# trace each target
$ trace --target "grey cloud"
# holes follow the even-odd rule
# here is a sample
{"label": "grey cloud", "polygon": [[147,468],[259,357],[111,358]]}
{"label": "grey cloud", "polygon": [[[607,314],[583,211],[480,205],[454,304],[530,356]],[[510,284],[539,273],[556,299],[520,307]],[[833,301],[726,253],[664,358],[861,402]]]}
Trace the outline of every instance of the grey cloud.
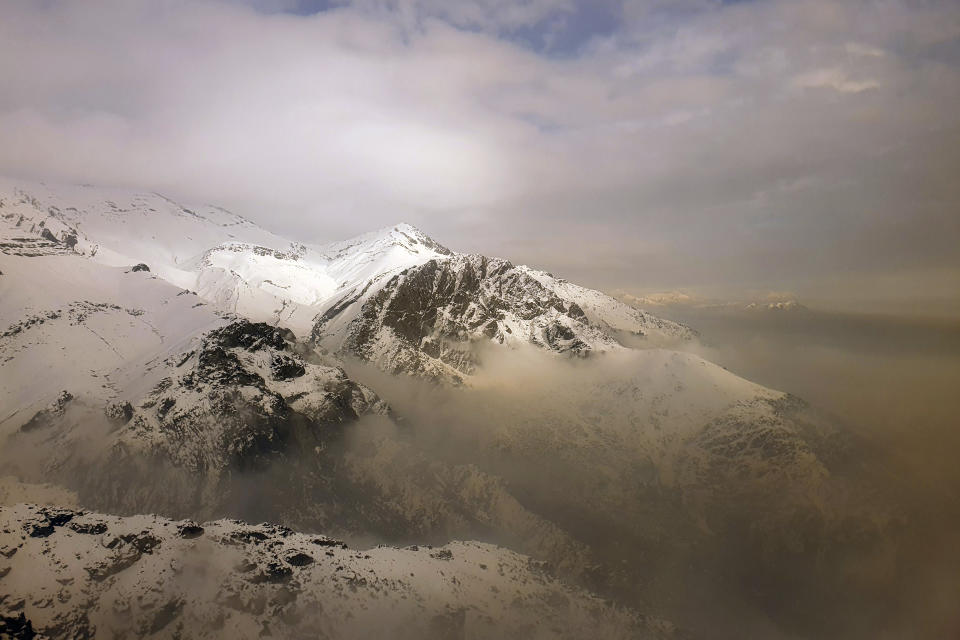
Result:
{"label": "grey cloud", "polygon": [[[880,283],[893,280],[932,305],[951,304],[945,292],[960,272],[960,190],[954,177],[960,165],[960,48],[960,9],[947,3],[712,2],[604,4],[603,28],[583,22],[584,4],[563,0],[521,3],[407,2],[308,3],[58,1],[8,3],[0,11],[0,172],[31,177],[132,186],[228,206],[280,231],[313,241],[335,238],[406,219],[455,248],[505,255],[599,287],[644,290],[693,286],[705,290],[789,288],[831,302],[875,290],[878,304],[905,302],[901,291],[885,292]],[[579,28],[561,57],[543,43]]]}

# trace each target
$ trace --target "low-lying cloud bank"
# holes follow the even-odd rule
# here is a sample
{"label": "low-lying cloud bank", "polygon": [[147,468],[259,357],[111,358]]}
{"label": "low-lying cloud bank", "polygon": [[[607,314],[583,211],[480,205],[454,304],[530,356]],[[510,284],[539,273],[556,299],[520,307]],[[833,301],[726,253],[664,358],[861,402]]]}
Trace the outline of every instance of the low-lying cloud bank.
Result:
{"label": "low-lying cloud bank", "polygon": [[[711,448],[702,466],[692,462],[704,440],[684,443],[684,429],[695,432],[706,424],[697,421],[695,406],[708,396],[688,369],[684,374],[685,391],[671,376],[677,357],[700,369],[711,367],[697,358],[658,352],[567,361],[560,367],[550,355],[513,353],[491,358],[473,390],[451,390],[390,378],[374,371],[352,368],[352,374],[378,388],[404,419],[405,434],[437,458],[478,465],[500,477],[525,506],[559,524],[588,546],[599,564],[596,587],[654,606],[657,612],[715,637],[736,637],[746,630],[771,637],[813,633],[821,637],[868,637],[882,629],[937,634],[957,621],[947,602],[914,594],[938,592],[954,579],[950,569],[959,559],[948,540],[960,513],[942,510],[945,491],[930,495],[916,471],[893,466],[887,441],[872,438],[833,415],[826,415],[788,399],[765,418],[761,412],[742,422],[721,420],[736,452],[729,460]],[[767,449],[749,464],[751,441],[763,437],[754,425],[782,419],[787,437],[769,440]],[[783,477],[761,465],[757,459],[783,466]],[[914,442],[913,451],[928,448],[925,442]],[[907,445],[910,437],[900,432],[900,444]]]}
{"label": "low-lying cloud bank", "polygon": [[[499,543],[545,561],[562,577],[707,637],[874,637],[881,632],[938,637],[958,623],[951,603],[937,597],[956,586],[960,558],[950,541],[960,516],[948,490],[955,477],[944,467],[916,468],[891,453],[933,454],[948,441],[930,440],[936,430],[894,429],[893,422],[874,432],[859,427],[860,415],[825,416],[797,398],[754,385],[691,353],[654,349],[568,359],[525,348],[505,349],[490,346],[477,351],[483,367],[467,388],[452,388],[387,374],[356,362],[346,365],[352,378],[375,389],[393,407],[391,416],[370,416],[342,426],[309,447],[297,443],[258,459],[256,466],[200,476],[147,453],[116,450],[115,429],[98,408],[71,401],[61,422],[23,433],[4,444],[0,471],[34,482],[55,480],[76,493],[80,504],[110,512],[149,512],[202,519],[229,517],[280,522],[305,530],[347,537],[354,545],[443,543],[454,538]],[[778,370],[811,381],[837,370],[864,372],[870,361],[837,351],[828,359],[777,359]],[[902,365],[913,361],[917,380],[931,379],[918,362],[936,355],[877,350]],[[903,396],[915,398],[910,410],[921,420],[928,400],[917,387]],[[762,353],[790,353],[785,346],[764,345]],[[844,393],[852,399],[864,391],[851,384]]]}

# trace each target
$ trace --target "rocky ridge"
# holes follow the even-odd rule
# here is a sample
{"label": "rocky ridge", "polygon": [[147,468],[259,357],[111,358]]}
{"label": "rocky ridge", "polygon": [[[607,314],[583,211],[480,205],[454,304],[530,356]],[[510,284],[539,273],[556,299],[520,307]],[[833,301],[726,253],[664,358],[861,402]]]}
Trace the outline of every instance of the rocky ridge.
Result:
{"label": "rocky ridge", "polygon": [[[532,344],[553,353],[577,355],[621,349],[626,335],[632,346],[654,346],[693,339],[693,333],[684,327],[632,309],[606,295],[503,260],[455,253],[414,227],[403,223],[343,241],[324,245],[307,245],[278,237],[237,216],[216,207],[186,207],[161,196],[77,187],[33,185],[0,180],[0,214],[37,237],[34,242],[53,242],[49,251],[71,252],[111,266],[148,265],[151,273],[179,287],[193,291],[217,310],[289,328],[335,354],[366,359],[389,371],[455,382],[467,380],[476,363],[471,343],[502,345]],[[414,322],[413,317],[425,309],[444,310],[443,319],[431,314]]]}
{"label": "rocky ridge", "polygon": [[146,516],[124,518],[62,508],[22,505],[0,508],[0,627],[7,637],[115,637],[135,633],[138,637],[175,638],[251,637],[394,638],[579,638],[598,633],[607,638],[668,638],[671,626],[611,605],[551,578],[538,563],[505,549],[478,543],[455,543],[442,547],[352,549],[335,540],[271,525],[251,525],[231,519],[200,524]]}

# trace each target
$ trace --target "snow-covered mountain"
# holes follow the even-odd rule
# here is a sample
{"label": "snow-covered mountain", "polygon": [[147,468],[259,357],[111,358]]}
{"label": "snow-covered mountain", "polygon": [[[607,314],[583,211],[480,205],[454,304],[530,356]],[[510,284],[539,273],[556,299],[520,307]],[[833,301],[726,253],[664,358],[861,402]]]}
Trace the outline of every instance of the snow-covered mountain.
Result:
{"label": "snow-covered mountain", "polygon": [[629,308],[606,295],[559,280],[546,273],[479,255],[452,255],[406,269],[375,288],[354,289],[317,318],[312,337],[319,344],[363,358],[393,373],[415,373],[429,377],[458,380],[473,373],[478,362],[474,347],[479,342],[516,345],[531,344],[553,353],[581,355],[625,349],[616,337],[621,331],[646,340],[650,346],[689,339],[693,333],[684,327]]}
{"label": "snow-covered mountain", "polygon": [[223,520],[201,524],[146,516],[121,518],[70,509],[21,505],[0,508],[0,579],[5,588],[0,599],[0,636],[13,638],[46,637],[153,637],[406,638],[581,638],[596,634],[606,638],[665,638],[669,625],[645,619],[550,577],[535,561],[505,549],[481,543],[454,543],[441,547],[378,548],[358,551],[328,537],[300,534],[282,527]]}
{"label": "snow-covered mountain", "polygon": [[209,473],[229,468],[257,468],[257,458],[282,450],[291,438],[302,439],[300,446],[318,446],[325,440],[323,429],[331,429],[369,413],[387,413],[387,406],[369,389],[350,380],[342,369],[324,365],[306,349],[297,354],[293,334],[265,324],[240,320],[205,334],[192,349],[165,365],[165,377],[123,417],[130,425],[123,444],[146,447],[172,461],[176,466]]}
{"label": "snow-covered mountain", "polygon": [[691,309],[724,312],[753,311],[782,311],[795,312],[808,311],[807,307],[795,299],[785,297],[781,294],[770,294],[762,299],[744,300],[721,300],[702,298],[678,291],[669,291],[643,295],[639,296],[624,292],[616,292],[615,297],[630,306],[641,309],[652,307],[656,308]]}
{"label": "snow-covered mountain", "polygon": [[750,311],[794,312],[807,311],[807,307],[796,300],[787,300],[767,302],[753,302],[745,305],[744,309]]}
{"label": "snow-covered mountain", "polygon": [[[112,514],[160,513],[178,518],[267,520],[357,540],[440,544],[479,536],[548,563],[557,574],[632,604],[676,603],[677,593],[640,579],[645,572],[665,565],[678,575],[702,570],[691,557],[725,577],[740,570],[715,560],[715,548],[764,548],[753,574],[774,585],[782,560],[827,555],[846,538],[881,545],[890,520],[846,473],[849,439],[794,397],[750,382],[697,356],[695,332],[590,289],[508,260],[452,252],[410,225],[400,224],[341,242],[313,246],[285,239],[217,207],[185,207],[159,195],[0,180],[0,474],[62,485],[77,493],[83,506]],[[22,557],[85,540],[59,529]],[[48,516],[17,510],[7,529]],[[193,609],[185,602],[176,612],[217,617],[223,609]],[[93,591],[126,585],[125,571]],[[31,620],[48,620],[38,604],[25,607]],[[142,525],[156,532],[176,525],[152,519]],[[427,609],[460,606],[424,596]],[[80,554],[99,564],[101,557],[84,546]],[[239,524],[209,525],[224,534]],[[52,610],[76,616],[71,604]],[[182,544],[164,537],[162,549]],[[358,597],[354,614],[370,603]]]}
{"label": "snow-covered mountain", "polygon": [[149,273],[120,267],[107,267],[77,254],[56,252],[38,257],[24,257],[9,253],[0,254],[0,325],[0,364],[4,373],[0,386],[0,430],[15,429],[65,389],[104,402],[137,397],[159,381],[157,364],[186,348],[191,339],[226,322],[224,316],[186,290],[177,288]]}
{"label": "snow-covered mountain", "polygon": [[[652,346],[691,339],[689,329],[634,309],[606,295],[557,279],[546,273],[496,259],[454,253],[407,224],[400,224],[344,241],[321,246],[310,246],[278,237],[243,218],[216,207],[186,207],[157,194],[145,194],[71,186],[51,186],[0,180],[0,213],[11,231],[2,248],[7,255],[23,255],[42,242],[48,253],[70,251],[104,265],[126,267],[144,263],[153,274],[182,289],[191,290],[217,310],[291,328],[297,335],[311,335],[316,343],[333,352],[361,357],[392,371],[460,380],[471,371],[471,342],[532,343],[551,351],[581,353],[621,349],[617,333],[643,338]],[[399,327],[398,317],[423,307],[443,308],[442,321],[432,316],[417,320],[417,326]],[[448,301],[434,301],[434,291],[422,287],[441,286]]]}
{"label": "snow-covered mountain", "polygon": [[406,224],[322,247],[310,247],[278,236],[237,215],[213,206],[186,207],[157,194],[79,186],[35,184],[0,178],[0,212],[11,231],[3,249],[6,254],[23,254],[38,242],[46,242],[49,249],[86,256],[103,265],[126,267],[142,263],[154,274],[177,287],[193,291],[222,311],[240,313],[257,320],[271,320],[304,333],[310,329],[311,319],[337,292],[449,253]]}
{"label": "snow-covered mountain", "polygon": [[664,292],[656,292],[643,295],[635,295],[624,292],[619,292],[617,297],[627,303],[639,307],[646,307],[651,306],[655,307],[679,305],[695,305],[704,302],[696,297],[681,291],[666,291]]}
{"label": "snow-covered mountain", "polygon": [[[7,472],[38,480],[68,482],[89,506],[129,513],[148,511],[207,517],[229,512],[250,514],[352,535],[436,540],[467,536],[480,527],[560,565],[585,566],[584,550],[553,524],[526,509],[499,480],[471,466],[431,459],[409,445],[373,436],[365,439],[364,452],[336,445],[362,416],[387,416],[388,409],[373,391],[351,380],[335,360],[299,340],[288,330],[254,323],[224,305],[163,280],[162,253],[147,245],[117,267],[102,263],[103,245],[64,242],[74,231],[53,231],[57,212],[42,217],[36,199],[21,194],[2,203],[0,225],[5,237],[0,258],[0,292],[6,302],[0,316],[7,329],[0,335],[3,462]],[[402,226],[325,248],[327,272],[375,291],[412,260],[429,259],[423,264],[462,260],[408,226]],[[236,480],[248,473],[270,474],[271,481],[256,487]],[[197,215],[180,216],[175,209],[174,223],[207,228]],[[250,255],[278,263],[296,259],[254,252]],[[79,206],[72,221],[74,230],[86,228]],[[289,484],[300,486],[296,492],[277,490]],[[230,229],[251,229],[249,223],[239,222]],[[600,334],[582,322],[579,330]],[[606,337],[603,346],[622,348]],[[525,276],[527,287],[543,288]],[[40,220],[27,219],[32,209]]]}

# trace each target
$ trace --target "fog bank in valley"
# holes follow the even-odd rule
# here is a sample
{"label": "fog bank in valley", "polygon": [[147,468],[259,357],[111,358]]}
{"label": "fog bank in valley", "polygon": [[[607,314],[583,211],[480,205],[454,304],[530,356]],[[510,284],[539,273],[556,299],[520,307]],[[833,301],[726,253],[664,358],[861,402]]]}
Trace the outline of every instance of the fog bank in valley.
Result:
{"label": "fog bank in valley", "polygon": [[694,637],[837,638],[949,637],[960,625],[951,596],[960,588],[960,555],[955,541],[960,512],[954,493],[960,476],[950,463],[960,402],[951,392],[958,382],[960,333],[955,325],[807,312],[792,314],[687,309],[671,314],[701,332],[702,344],[575,357],[544,353],[532,347],[475,346],[480,367],[463,388],[392,375],[353,360],[344,363],[350,377],[370,387],[392,406],[390,415],[368,417],[292,441],[251,468],[227,468],[217,480],[195,477],[158,459],[116,454],[115,429],[104,421],[101,407],[74,405],[58,425],[17,436],[4,446],[0,471],[33,482],[53,481],[77,492],[79,506],[117,513],[158,513],[179,518],[237,518],[278,522],[304,531],[342,536],[361,549],[379,544],[439,544],[466,538],[499,544],[548,563],[552,573],[642,612],[670,620]]}

